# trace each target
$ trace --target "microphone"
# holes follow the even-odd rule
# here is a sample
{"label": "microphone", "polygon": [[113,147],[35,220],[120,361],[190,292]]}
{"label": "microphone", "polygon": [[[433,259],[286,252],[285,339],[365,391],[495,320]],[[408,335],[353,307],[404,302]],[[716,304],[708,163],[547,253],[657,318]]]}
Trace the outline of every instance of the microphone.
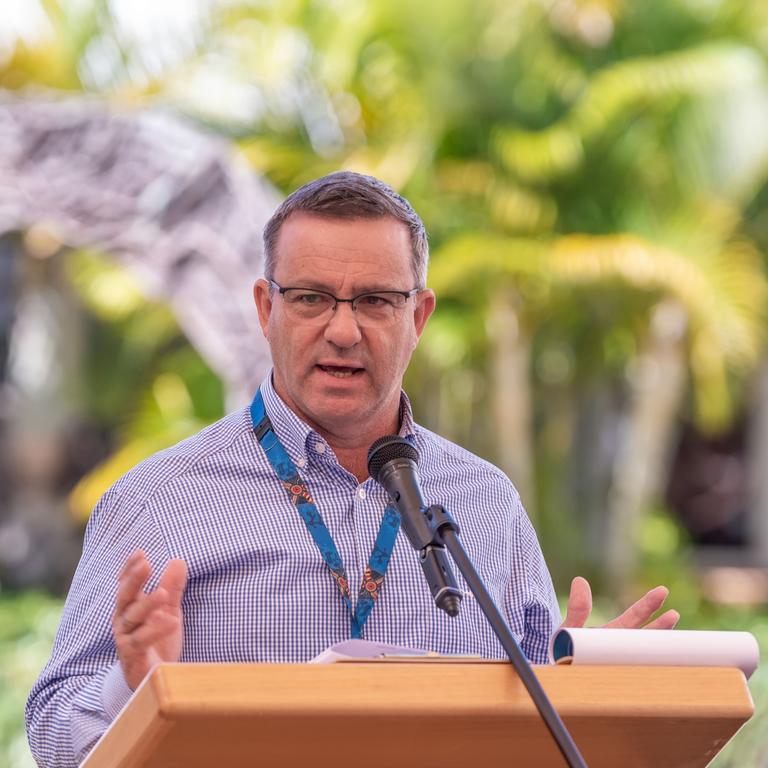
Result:
{"label": "microphone", "polygon": [[418,453],[412,445],[399,436],[384,436],[373,443],[368,454],[368,469],[370,476],[384,487],[400,513],[403,526],[412,546],[419,554],[419,559],[437,606],[453,617],[457,615],[463,595],[457,586],[446,558],[446,544],[454,561],[496,636],[507,654],[570,768],[587,768],[583,758],[536,676],[507,623],[469,557],[458,536],[458,528],[449,513],[438,504],[426,508],[419,484],[417,468]]}
{"label": "microphone", "polygon": [[458,587],[450,567],[441,537],[429,523],[434,518],[429,514],[420,488],[417,468],[418,452],[407,440],[398,436],[383,436],[372,444],[368,453],[368,469],[370,476],[384,487],[401,515],[403,528],[412,546],[418,553],[420,563],[436,605],[452,617],[458,615],[463,593]]}

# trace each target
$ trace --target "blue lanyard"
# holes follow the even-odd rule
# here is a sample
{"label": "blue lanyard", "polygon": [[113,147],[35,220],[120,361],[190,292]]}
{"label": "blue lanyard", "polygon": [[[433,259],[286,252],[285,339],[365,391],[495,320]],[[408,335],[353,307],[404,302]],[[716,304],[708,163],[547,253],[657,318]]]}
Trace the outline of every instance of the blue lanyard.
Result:
{"label": "blue lanyard", "polygon": [[330,533],[320,513],[296,467],[274,432],[271,422],[266,413],[261,392],[257,391],[250,408],[254,432],[272,467],[297,509],[338,587],[351,616],[351,633],[353,638],[361,638],[363,627],[379,595],[400,526],[400,515],[391,503],[386,507],[373,549],[363,575],[356,608],[352,610],[349,584],[345,569]]}

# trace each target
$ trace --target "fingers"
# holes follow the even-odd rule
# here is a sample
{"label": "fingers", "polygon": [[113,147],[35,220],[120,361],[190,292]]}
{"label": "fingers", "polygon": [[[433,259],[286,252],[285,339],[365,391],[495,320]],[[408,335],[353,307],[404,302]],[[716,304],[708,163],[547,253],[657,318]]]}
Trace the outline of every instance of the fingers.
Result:
{"label": "fingers", "polygon": [[181,560],[169,561],[154,592],[144,593],[144,587],[151,573],[151,567],[142,551],[138,550],[129,557],[120,573],[115,612],[113,616],[113,630],[116,636],[131,633],[147,621],[154,611],[169,609],[169,613],[178,612],[186,583],[187,575],[187,565]]}
{"label": "fingers", "polygon": [[157,643],[178,630],[180,625],[180,619],[178,615],[166,611],[161,608],[153,610],[146,618],[142,624],[129,633],[116,637],[116,641],[119,651],[138,653],[140,657],[147,653]]}
{"label": "fingers", "polygon": [[159,581],[158,589],[162,589],[167,593],[169,603],[176,608],[180,607],[187,579],[187,566],[184,561],[177,559],[173,559],[168,562]]}
{"label": "fingers", "polygon": [[677,624],[680,618],[680,614],[675,610],[668,610],[654,620],[647,624],[644,628],[647,629],[673,629]]}
{"label": "fingers", "polygon": [[[676,610],[668,610],[651,621],[652,616],[662,607],[670,591],[666,587],[660,586],[651,590],[615,619],[603,626],[607,628],[628,628],[673,629],[681,618]],[[583,577],[575,577],[572,582],[565,619],[562,626],[577,628],[585,626],[592,609],[592,596],[589,584]]]}
{"label": "fingers", "polygon": [[163,589],[159,588],[151,593],[145,595],[129,604],[120,613],[116,612],[113,624],[114,634],[129,634],[146,622],[153,611],[165,608],[169,601],[168,593]]}
{"label": "fingers", "polygon": [[112,626],[117,653],[127,683],[133,691],[158,662],[179,660],[183,638],[181,603],[187,579],[187,565],[181,560],[169,561],[158,581],[157,588],[145,593],[146,585],[153,571],[144,551],[138,550],[127,559],[118,577],[118,587]]}
{"label": "fingers", "polygon": [[[662,585],[651,590],[639,600],[632,605],[618,617],[604,626],[607,628],[642,628],[663,605],[669,593],[667,588]],[[656,619],[659,621],[666,616],[662,624],[666,625],[672,617],[667,614],[676,614],[673,610]],[[676,616],[672,626],[676,623],[679,616]]]}
{"label": "fingers", "polygon": [[572,581],[565,619],[562,625],[564,627],[584,627],[592,609],[592,600],[591,589],[588,582],[582,577],[577,576]]}
{"label": "fingers", "polygon": [[144,585],[151,574],[151,568],[143,551],[137,550],[128,558],[121,571],[118,578],[118,588],[115,612],[120,613],[142,593]]}
{"label": "fingers", "polygon": [[[135,690],[156,664],[165,661],[175,661],[179,659],[181,632],[181,620],[179,612],[169,612],[167,608],[157,608],[148,614],[143,623],[130,633],[115,635],[116,648],[126,682],[131,690]],[[172,646],[168,647],[168,637],[173,639]]]}

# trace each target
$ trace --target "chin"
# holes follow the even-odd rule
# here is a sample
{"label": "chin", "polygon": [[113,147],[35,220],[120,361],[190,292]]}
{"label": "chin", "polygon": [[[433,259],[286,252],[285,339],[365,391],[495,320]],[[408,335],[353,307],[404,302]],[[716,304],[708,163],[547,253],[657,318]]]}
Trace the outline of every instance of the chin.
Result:
{"label": "chin", "polygon": [[370,410],[354,406],[354,402],[349,399],[338,398],[335,403],[326,403],[324,407],[316,408],[315,415],[318,423],[345,425],[346,423],[359,424],[365,421]]}

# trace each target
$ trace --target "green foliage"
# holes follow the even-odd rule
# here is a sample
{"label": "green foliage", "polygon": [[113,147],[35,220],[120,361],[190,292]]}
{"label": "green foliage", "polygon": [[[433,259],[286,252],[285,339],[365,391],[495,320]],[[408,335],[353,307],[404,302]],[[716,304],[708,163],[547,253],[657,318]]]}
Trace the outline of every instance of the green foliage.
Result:
{"label": "green foliage", "polygon": [[115,449],[112,455],[83,478],[70,493],[70,505],[77,518],[86,519],[104,491],[134,465],[152,454],[193,434],[222,415],[224,409],[222,384],[183,336],[168,306],[147,301],[129,274],[104,255],[82,251],[67,254],[65,270],[74,290],[90,314],[81,391],[91,422],[115,435]]}
{"label": "green foliage", "polygon": [[768,758],[768,743],[765,738],[768,731],[768,655],[765,650],[768,646],[768,615],[757,618],[749,614],[721,613],[715,622],[706,628],[750,631],[755,634],[762,650],[761,667],[756,670],[749,681],[749,687],[755,707],[755,714],[711,763],[710,768],[744,768],[749,765],[758,768],[765,765]]}
{"label": "green foliage", "polygon": [[9,768],[32,768],[35,764],[28,749],[23,720],[24,706],[28,693],[49,656],[62,605],[60,601],[42,594],[30,592],[18,595],[0,595],[0,764]]}
{"label": "green foliage", "polygon": [[725,606],[714,604],[705,598],[696,584],[692,560],[693,553],[685,533],[663,509],[657,508],[643,519],[638,535],[643,559],[638,586],[652,587],[662,583],[670,588],[670,606],[681,612],[680,629],[700,629],[730,631],[747,631],[754,634],[761,650],[761,665],[749,680],[749,686],[755,706],[755,715],[712,763],[712,768],[738,768],[764,765],[768,755],[765,736],[768,731],[768,609],[764,606]]}
{"label": "green foliage", "polygon": [[[604,253],[611,250],[613,284],[626,283],[638,294],[675,292],[686,291],[690,322],[689,353],[695,416],[706,429],[727,425],[740,391],[732,386],[750,369],[762,340],[765,277],[745,235],[740,211],[765,184],[768,149],[739,117],[750,104],[763,102],[768,84],[760,33],[768,24],[764,5],[756,0],[702,4],[678,0],[545,4],[532,0],[510,4],[496,1],[412,4],[404,0],[386,3],[292,1],[214,5],[199,27],[199,43],[157,79],[157,64],[121,39],[102,3],[85,4],[76,12],[59,2],[47,5],[60,53],[59,69],[67,79],[85,71],[90,41],[119,50],[124,66],[115,65],[105,87],[136,99],[142,72],[147,72],[144,98],[163,97],[210,127],[238,138],[246,158],[286,190],[326,171],[345,166],[378,174],[406,192],[427,221],[432,235],[435,271],[451,271],[460,286],[478,275],[478,247],[500,247],[486,256],[505,263],[509,276],[496,290],[512,289],[525,298],[530,276],[547,269],[545,249],[582,263],[558,273],[567,291],[605,280]],[[618,363],[622,350],[637,348],[645,330],[637,315],[618,314],[601,318],[602,329],[620,326],[635,342],[612,347],[612,363]],[[557,302],[543,301],[541,314],[558,318],[560,333],[579,361],[589,358],[590,347],[570,332],[569,317]],[[231,89],[251,89],[259,106],[249,117],[237,108],[243,99],[212,107],[211,86],[219,81]],[[658,254],[650,282],[625,272],[649,253]],[[584,232],[608,240],[560,240]],[[531,322],[527,331],[535,337],[540,327]],[[626,238],[631,247],[619,248],[617,238]],[[8,71],[28,71],[13,61]],[[646,302],[645,326],[652,305]]]}
{"label": "green foliage", "polygon": [[[439,313],[430,324],[406,379],[420,420],[498,462],[493,371],[503,338],[530,354],[529,380],[508,383],[507,397],[519,397],[526,384],[532,394],[531,432],[537,526],[558,583],[577,566],[600,583],[603,563],[577,542],[600,541],[610,468],[598,466],[581,502],[573,491],[583,420],[628,399],[628,383],[649,338],[657,305],[670,299],[683,308],[687,325],[683,347],[691,395],[682,405],[703,429],[718,430],[740,409],[751,373],[764,352],[768,284],[763,256],[768,243],[768,142],[766,136],[768,4],[761,0],[670,0],[563,2],[486,0],[362,2],[358,0],[216,3],[179,61],[158,70],[156,57],[120,36],[106,2],[45,3],[55,34],[35,48],[20,45],[0,68],[0,87],[23,88],[32,84],[91,91],[132,104],[164,102],[236,142],[249,163],[286,191],[320,174],[343,167],[376,174],[407,194],[428,225],[432,247],[431,285],[439,290]],[[188,434],[223,409],[220,384],[183,341],[167,308],[137,301],[133,285],[100,254],[78,253],[69,262],[70,279],[93,317],[84,385],[90,418],[117,434],[114,456],[76,489],[72,502],[82,514],[116,475],[151,451]],[[706,603],[692,578],[687,541],[662,510],[646,509],[636,531],[640,561],[635,586],[668,583],[686,626],[735,628],[753,625],[766,649],[765,616],[719,609]],[[768,698],[768,679],[761,669],[751,683],[760,713],[718,763],[721,767],[759,764]],[[494,328],[491,308],[502,293],[516,309],[516,327]],[[90,53],[99,48],[116,52],[111,70],[90,78]],[[605,601],[597,606],[607,618],[618,607]]]}

